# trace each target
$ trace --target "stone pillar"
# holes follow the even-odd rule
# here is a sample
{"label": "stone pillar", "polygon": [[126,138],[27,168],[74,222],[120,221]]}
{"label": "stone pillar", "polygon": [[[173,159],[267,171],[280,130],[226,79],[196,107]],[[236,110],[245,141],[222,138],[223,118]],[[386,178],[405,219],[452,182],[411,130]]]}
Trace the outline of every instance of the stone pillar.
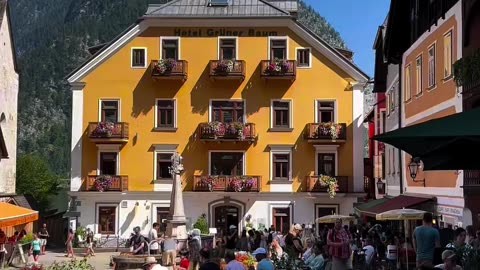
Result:
{"label": "stone pillar", "polygon": [[173,183],[171,196],[169,217],[167,221],[167,229],[166,234],[170,237],[177,240],[178,244],[176,249],[181,249],[183,246],[187,238],[186,221],[183,198],[181,179],[181,174],[184,170],[182,162],[182,157],[176,152],[172,157],[172,165],[169,169],[173,179]]}

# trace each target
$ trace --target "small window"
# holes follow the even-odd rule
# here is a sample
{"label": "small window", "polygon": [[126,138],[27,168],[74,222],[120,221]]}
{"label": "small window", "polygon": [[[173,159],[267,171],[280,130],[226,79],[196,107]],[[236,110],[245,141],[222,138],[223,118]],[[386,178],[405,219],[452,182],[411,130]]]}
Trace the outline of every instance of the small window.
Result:
{"label": "small window", "polygon": [[273,225],[276,231],[282,232],[285,230],[289,230],[292,223],[291,224],[290,213],[290,207],[276,207],[272,208],[272,215]]}
{"label": "small window", "polygon": [[170,173],[170,168],[172,165],[171,161],[172,155],[171,153],[157,153],[157,173],[156,180],[172,179],[172,177]]}
{"label": "small window", "polygon": [[220,48],[219,49],[219,60],[235,60],[236,58],[236,39],[228,38],[224,38],[226,39],[220,39],[219,44]]}
{"label": "small window", "polygon": [[393,112],[395,111],[395,93],[393,90],[390,94],[390,111]]}
{"label": "small window", "polygon": [[288,101],[273,101],[273,123],[272,127],[275,128],[289,128],[291,124],[290,115],[290,102]]}
{"label": "small window", "polygon": [[444,37],[444,78],[449,78],[452,74],[452,64],[453,60],[452,47],[453,46],[452,41],[452,31],[449,31]]}
{"label": "small window", "polygon": [[179,60],[179,48],[178,39],[163,39],[162,42],[162,59],[170,59]]}
{"label": "small window", "polygon": [[300,49],[297,49],[297,66],[307,68],[311,66],[310,61],[311,61],[310,56],[310,49],[308,48],[304,48]]}
{"label": "small window", "polygon": [[335,112],[335,104],[334,102],[330,102],[318,101],[317,106],[318,106],[317,119],[318,123],[336,122],[335,121],[335,116],[334,118]]}
{"label": "small window", "polygon": [[117,100],[113,100],[109,101],[101,101],[101,110],[100,121],[103,122],[108,122],[115,123],[119,121],[119,101]]}
{"label": "small window", "polygon": [[157,100],[157,128],[171,128],[175,127],[175,100]]}
{"label": "small window", "polygon": [[212,101],[212,121],[216,121],[225,123],[238,122],[244,122],[244,101]]}
{"label": "small window", "polygon": [[405,98],[405,102],[411,100],[412,90],[411,70],[411,65],[408,65],[405,70],[405,87],[404,85],[405,94],[404,92]]}
{"label": "small window", "polygon": [[290,155],[288,154],[272,154],[273,158],[273,180],[289,180],[290,178]]}
{"label": "small window", "polygon": [[100,175],[113,175],[111,176],[117,175],[117,163],[118,153],[116,152],[101,152],[100,155],[100,162],[99,160],[100,168]]}
{"label": "small window", "polygon": [[270,60],[276,60],[274,59],[283,60],[287,60],[287,40],[285,39],[271,39],[270,42],[270,50],[271,48],[270,56]]}
{"label": "small window", "polygon": [[436,46],[434,43],[428,50],[428,86],[429,88],[433,88],[435,86],[436,82],[436,73],[435,75],[436,69]]}
{"label": "small window", "polygon": [[422,56],[420,55],[416,60],[416,94],[418,95],[422,94],[423,90],[423,86],[422,81],[423,83],[422,72]]}
{"label": "small window", "polygon": [[98,233],[103,234],[115,234],[116,222],[116,207],[114,206],[102,206],[98,208]]}
{"label": "small window", "polygon": [[142,67],[142,68],[146,67],[146,49],[144,48],[133,48],[132,51],[132,67]]}
{"label": "small window", "polygon": [[390,113],[390,99],[391,99],[390,95],[391,97],[390,93],[388,93],[385,95],[386,101],[386,105],[387,117]]}

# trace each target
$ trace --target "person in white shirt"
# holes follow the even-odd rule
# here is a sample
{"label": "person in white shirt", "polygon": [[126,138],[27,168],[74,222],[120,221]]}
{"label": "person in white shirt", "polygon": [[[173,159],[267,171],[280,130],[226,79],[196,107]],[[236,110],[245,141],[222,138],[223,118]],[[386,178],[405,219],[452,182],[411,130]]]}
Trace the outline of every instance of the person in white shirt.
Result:
{"label": "person in white shirt", "polygon": [[365,245],[363,248],[363,249],[365,252],[365,256],[366,264],[369,265],[371,264],[373,257],[375,253],[375,249],[372,244],[372,242],[370,239],[366,239],[365,244]]}
{"label": "person in white shirt", "polygon": [[157,242],[153,242],[150,246],[150,254],[154,255],[159,254],[160,254],[159,249],[159,243],[161,240],[158,236],[158,231],[160,227],[159,223],[155,222],[154,224],[153,222],[152,228],[149,233],[148,238],[151,240],[149,241],[157,240]]}
{"label": "person in white shirt", "polygon": [[464,269],[460,266],[456,264],[456,258],[455,254],[453,250],[444,250],[442,254],[442,259],[444,263],[442,264],[436,265],[435,268],[447,270],[462,270]]}

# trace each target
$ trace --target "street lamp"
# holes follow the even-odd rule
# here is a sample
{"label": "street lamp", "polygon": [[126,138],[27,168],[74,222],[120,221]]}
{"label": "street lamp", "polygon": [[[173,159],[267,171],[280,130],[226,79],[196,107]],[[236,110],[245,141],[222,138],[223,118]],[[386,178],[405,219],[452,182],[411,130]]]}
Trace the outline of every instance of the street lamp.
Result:
{"label": "street lamp", "polygon": [[385,183],[380,179],[378,179],[377,184],[377,186],[378,194],[383,195],[385,194]]}
{"label": "street lamp", "polygon": [[425,178],[422,180],[415,180],[415,179],[417,176],[418,171],[421,166],[421,161],[419,157],[412,157],[408,167],[410,174],[411,177],[414,182],[418,182],[421,183],[423,182],[425,188]]}

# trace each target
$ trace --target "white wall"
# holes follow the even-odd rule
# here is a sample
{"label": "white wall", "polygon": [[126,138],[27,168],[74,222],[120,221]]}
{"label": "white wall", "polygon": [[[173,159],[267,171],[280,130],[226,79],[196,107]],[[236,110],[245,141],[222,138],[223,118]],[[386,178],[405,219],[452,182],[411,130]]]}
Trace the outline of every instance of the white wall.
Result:
{"label": "white wall", "polygon": [[16,167],[17,143],[17,104],[19,83],[18,75],[14,69],[14,59],[12,53],[12,46],[10,36],[10,31],[5,13],[0,15],[3,16],[2,24],[0,28],[0,119],[4,113],[5,119],[0,123],[7,148],[9,158],[0,160],[0,193],[15,193]]}

